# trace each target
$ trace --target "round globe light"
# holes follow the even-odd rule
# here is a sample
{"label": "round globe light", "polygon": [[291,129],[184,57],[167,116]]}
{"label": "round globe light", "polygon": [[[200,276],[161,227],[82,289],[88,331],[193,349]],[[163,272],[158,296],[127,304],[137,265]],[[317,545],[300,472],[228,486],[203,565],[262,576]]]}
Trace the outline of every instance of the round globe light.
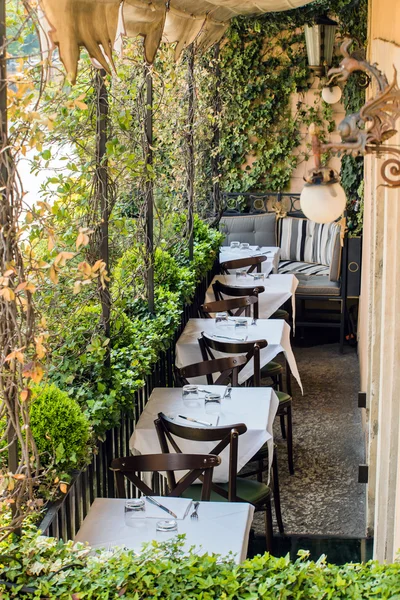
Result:
{"label": "round globe light", "polygon": [[318,223],[329,223],[334,221],[342,215],[346,205],[346,194],[339,182],[324,184],[306,184],[303,189],[300,196],[300,202],[301,210],[308,219]]}
{"label": "round globe light", "polygon": [[334,86],[332,87],[324,87],[322,90],[322,98],[326,103],[331,104],[335,104],[340,101],[340,100],[342,96],[342,91],[340,87],[338,86]]}

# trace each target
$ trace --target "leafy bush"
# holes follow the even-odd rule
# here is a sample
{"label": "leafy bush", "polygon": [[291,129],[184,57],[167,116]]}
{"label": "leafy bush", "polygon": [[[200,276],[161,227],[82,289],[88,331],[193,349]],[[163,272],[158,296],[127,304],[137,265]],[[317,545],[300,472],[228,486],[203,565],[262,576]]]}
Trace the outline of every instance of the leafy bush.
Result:
{"label": "leafy bush", "polygon": [[[203,599],[248,600],[325,600],[334,599],[361,600],[370,598],[383,600],[398,599],[400,592],[400,564],[384,565],[371,561],[365,564],[350,564],[342,566],[327,564],[323,556],[316,562],[308,560],[308,552],[300,551],[298,560],[291,562],[288,557],[276,558],[266,554],[236,565],[229,557],[223,558],[213,555],[191,553],[184,556],[180,539],[162,544],[152,543],[139,556],[132,551],[117,550],[113,552],[99,551],[93,556],[88,556],[90,549],[80,544],[74,546],[72,542],[64,543],[55,539],[36,536],[22,538],[21,542],[12,544],[7,548],[7,555],[16,555],[19,560],[1,568],[1,579],[37,588],[36,594],[7,589],[4,585],[0,585],[1,597],[5,600],[40,597],[64,600],[89,598],[96,600],[125,598],[135,600],[154,598],[181,600]],[[61,567],[72,566],[60,572]]]}
{"label": "leafy bush", "polygon": [[[145,377],[149,374],[163,351],[167,349],[180,323],[183,308],[193,297],[197,283],[213,266],[223,236],[216,230],[211,229],[196,216],[194,220],[194,259],[189,263],[188,256],[179,245],[170,249],[158,248],[155,252],[155,315],[149,313],[145,293],[143,256],[138,247],[131,248],[124,253],[113,270],[111,291],[113,299],[113,307],[111,315],[111,339],[107,340],[100,324],[101,305],[92,301],[76,308],[73,312],[54,323],[57,333],[53,338],[52,361],[49,370],[50,380],[70,396],[78,401],[98,437],[104,437],[105,432],[119,422],[121,409],[132,413],[135,408],[135,394],[144,384]],[[175,224],[177,231],[184,226],[184,219],[178,217]],[[110,367],[105,367],[105,356],[110,352]]]}
{"label": "leafy bush", "polygon": [[90,435],[90,428],[88,420],[82,412],[77,402],[53,384],[34,388],[30,409],[30,421],[31,429],[39,451],[43,465],[48,465],[54,463],[61,466],[66,471],[82,466],[88,459],[88,454]]}

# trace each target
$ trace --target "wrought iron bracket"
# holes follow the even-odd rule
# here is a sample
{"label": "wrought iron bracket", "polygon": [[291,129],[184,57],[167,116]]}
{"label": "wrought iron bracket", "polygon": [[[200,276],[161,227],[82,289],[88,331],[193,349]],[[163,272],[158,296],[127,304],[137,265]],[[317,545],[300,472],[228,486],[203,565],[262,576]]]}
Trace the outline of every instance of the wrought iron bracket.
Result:
{"label": "wrought iron bracket", "polygon": [[310,132],[313,139],[313,149],[316,160],[316,168],[311,171],[307,181],[312,180],[317,171],[321,172],[320,161],[321,153],[329,151],[339,156],[348,154],[353,156],[373,154],[380,156],[389,154],[393,156],[386,159],[381,166],[381,175],[387,187],[395,188],[400,187],[400,148],[393,146],[387,146],[383,144],[397,133],[396,125],[400,115],[400,91],[397,81],[397,71],[394,67],[394,77],[391,85],[377,66],[371,64],[357,51],[350,54],[349,49],[354,40],[346,39],[341,46],[341,52],[344,57],[338,68],[331,69],[328,73],[328,86],[340,81],[345,82],[353,72],[362,72],[377,84],[377,93],[356,113],[347,115],[338,126],[341,142],[321,143],[318,137],[318,131]]}

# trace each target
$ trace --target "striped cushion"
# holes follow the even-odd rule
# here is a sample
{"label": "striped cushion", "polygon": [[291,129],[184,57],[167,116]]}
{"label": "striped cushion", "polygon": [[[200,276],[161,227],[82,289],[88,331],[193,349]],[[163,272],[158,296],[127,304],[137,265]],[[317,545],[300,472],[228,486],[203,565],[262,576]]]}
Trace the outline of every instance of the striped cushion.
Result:
{"label": "striped cushion", "polygon": [[281,260],[315,263],[322,265],[329,266],[332,260],[333,252],[336,243],[340,236],[340,224],[336,223],[319,224],[309,220],[290,217],[287,217],[281,220]]}
{"label": "striped cushion", "polygon": [[314,263],[310,263],[295,261],[280,261],[278,269],[278,273],[301,273],[309,275],[329,275],[330,270],[328,266],[323,265]]}

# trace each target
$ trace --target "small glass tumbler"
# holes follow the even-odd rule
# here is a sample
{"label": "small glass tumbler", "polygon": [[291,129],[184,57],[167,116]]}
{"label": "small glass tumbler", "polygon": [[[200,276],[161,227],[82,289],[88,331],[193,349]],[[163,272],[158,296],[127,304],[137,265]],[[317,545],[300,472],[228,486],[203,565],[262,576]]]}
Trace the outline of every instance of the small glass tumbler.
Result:
{"label": "small glass tumbler", "polygon": [[228,315],[228,313],[226,312],[218,312],[216,313],[215,322],[216,326],[224,326],[229,324]]}
{"label": "small glass tumbler", "polygon": [[190,384],[183,386],[182,391],[182,398],[185,405],[190,406],[197,406],[199,402],[199,393],[197,385]]}
{"label": "small glass tumbler", "polygon": [[244,242],[240,244],[240,249],[243,250],[249,250],[250,246],[250,245],[251,244],[247,243]]}
{"label": "small glass tumbler", "polygon": [[159,532],[165,533],[176,532],[178,531],[178,525],[176,520],[172,519],[168,520],[163,520],[157,521],[156,526],[156,531]]}
{"label": "small glass tumbler", "polygon": [[253,276],[254,281],[264,281],[265,279],[265,273],[254,273]]}
{"label": "small glass tumbler", "polygon": [[124,513],[125,523],[127,526],[136,527],[143,523],[142,519],[145,519],[145,498],[143,497],[137,498],[129,499],[125,501]]}
{"label": "small glass tumbler", "polygon": [[245,278],[247,277],[247,269],[241,268],[236,270],[236,279]]}
{"label": "small glass tumbler", "polygon": [[230,248],[233,249],[239,249],[240,247],[240,242],[238,241],[232,241],[230,244]]}
{"label": "small glass tumbler", "polygon": [[221,394],[211,393],[210,394],[206,394],[205,399],[205,412],[208,414],[219,414],[221,410]]}
{"label": "small glass tumbler", "polygon": [[243,329],[247,329],[248,325],[248,320],[245,318],[236,318],[235,321],[235,329],[241,330]]}

